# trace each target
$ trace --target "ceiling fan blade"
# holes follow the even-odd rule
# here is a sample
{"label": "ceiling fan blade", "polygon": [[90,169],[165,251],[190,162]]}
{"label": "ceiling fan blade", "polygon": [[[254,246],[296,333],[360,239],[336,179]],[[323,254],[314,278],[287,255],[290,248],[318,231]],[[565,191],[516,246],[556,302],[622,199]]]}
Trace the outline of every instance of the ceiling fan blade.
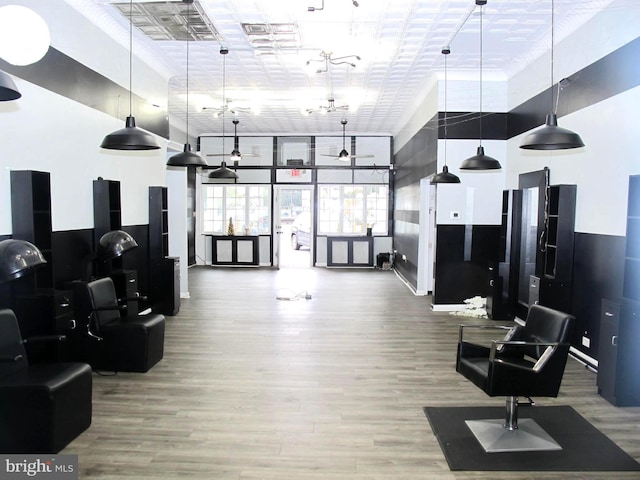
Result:
{"label": "ceiling fan blade", "polygon": [[371,154],[361,155],[355,154],[357,155],[351,155],[352,158],[375,158],[375,155]]}

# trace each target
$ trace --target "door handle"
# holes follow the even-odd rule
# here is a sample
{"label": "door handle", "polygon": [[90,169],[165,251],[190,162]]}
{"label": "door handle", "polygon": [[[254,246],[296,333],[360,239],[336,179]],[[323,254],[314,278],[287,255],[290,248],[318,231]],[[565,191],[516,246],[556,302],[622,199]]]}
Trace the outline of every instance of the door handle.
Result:
{"label": "door handle", "polygon": [[613,346],[617,346],[618,338],[618,337],[619,336],[615,335],[611,337],[611,345]]}

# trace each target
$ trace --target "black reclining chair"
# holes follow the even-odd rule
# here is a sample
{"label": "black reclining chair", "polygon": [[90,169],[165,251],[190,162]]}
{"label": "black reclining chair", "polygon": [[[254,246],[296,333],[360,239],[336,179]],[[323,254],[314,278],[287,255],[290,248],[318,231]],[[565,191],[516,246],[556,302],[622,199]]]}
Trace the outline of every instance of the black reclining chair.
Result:
{"label": "black reclining chair", "polygon": [[88,282],[73,282],[74,307],[78,324],[77,333],[70,340],[72,356],[90,364],[94,370],[137,372],[146,372],[163,358],[164,346],[165,316],[153,313],[131,317],[121,317],[120,311],[123,307],[119,305],[112,278],[107,277]]}
{"label": "black reclining chair", "polygon": [[90,426],[92,417],[92,374],[89,365],[82,363],[48,363],[29,365],[17,321],[13,311],[3,308],[0,312],[0,453],[57,453]]}
{"label": "black reclining chair", "polygon": [[[525,325],[512,328],[503,340],[492,341],[490,347],[467,342],[463,338],[464,330],[473,326],[460,325],[456,370],[490,396],[506,396],[506,420],[473,420],[466,423],[487,452],[542,450],[557,450],[562,448],[532,419],[523,419],[518,426],[518,396],[527,397],[541,396],[557,398],[569,351],[571,331],[575,320],[571,315],[539,305],[532,305],[529,310]],[[501,328],[486,326],[474,326],[478,328]]]}

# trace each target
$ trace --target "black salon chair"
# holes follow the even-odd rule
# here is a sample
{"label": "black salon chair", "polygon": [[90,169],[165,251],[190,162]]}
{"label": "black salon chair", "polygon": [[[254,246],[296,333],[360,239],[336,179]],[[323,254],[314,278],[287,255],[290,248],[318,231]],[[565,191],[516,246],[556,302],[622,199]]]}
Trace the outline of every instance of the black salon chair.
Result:
{"label": "black salon chair", "polygon": [[90,367],[85,363],[52,363],[29,365],[17,321],[13,311],[3,308],[0,312],[0,453],[57,453],[90,426],[92,417],[92,375]]}
{"label": "black salon chair", "polygon": [[78,323],[77,333],[70,338],[70,349],[72,357],[89,363],[94,370],[133,372],[146,372],[163,358],[164,346],[165,318],[162,314],[151,314],[122,317],[119,311],[124,307],[119,304],[112,278],[106,277],[88,282],[72,281],[76,319]]}
{"label": "black salon chair", "polygon": [[506,396],[506,419],[465,421],[468,426],[487,452],[543,450],[557,450],[561,447],[532,419],[522,419],[518,425],[518,397],[557,397],[570,348],[570,337],[575,319],[570,315],[538,304],[530,306],[525,325],[511,328],[503,340],[492,341],[490,347],[468,342],[463,337],[468,328],[497,328],[501,327],[460,325],[456,370],[490,396]]}

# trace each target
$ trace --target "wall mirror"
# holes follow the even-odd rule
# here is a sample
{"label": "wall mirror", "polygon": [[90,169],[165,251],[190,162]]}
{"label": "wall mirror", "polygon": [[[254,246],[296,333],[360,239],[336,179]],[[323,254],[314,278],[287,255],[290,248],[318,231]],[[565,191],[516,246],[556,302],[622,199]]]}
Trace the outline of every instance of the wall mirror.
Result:
{"label": "wall mirror", "polygon": [[520,232],[520,238],[518,244],[520,251],[518,269],[518,282],[517,315],[524,319],[529,305],[529,291],[531,275],[541,276],[543,268],[543,255],[541,255],[541,244],[544,240],[543,236],[545,220],[545,202],[549,180],[549,171],[547,167],[543,170],[525,173],[519,176],[519,188],[522,192],[522,198]]}

